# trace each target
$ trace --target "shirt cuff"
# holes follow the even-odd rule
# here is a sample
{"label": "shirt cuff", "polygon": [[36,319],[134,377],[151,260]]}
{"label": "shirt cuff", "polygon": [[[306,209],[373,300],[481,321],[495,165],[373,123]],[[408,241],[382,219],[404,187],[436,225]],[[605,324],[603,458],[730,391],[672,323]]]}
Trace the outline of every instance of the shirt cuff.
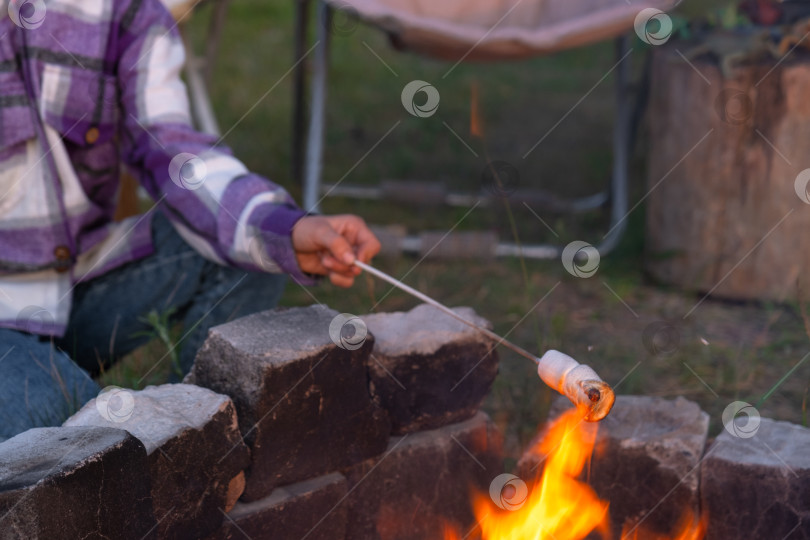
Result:
{"label": "shirt cuff", "polygon": [[261,222],[260,228],[267,237],[266,246],[272,246],[274,241],[281,244],[282,249],[272,250],[276,253],[268,253],[284,273],[288,274],[294,281],[302,285],[313,285],[319,283],[320,278],[302,271],[297,262],[292,244],[291,234],[294,226],[302,218],[308,214],[302,210],[292,205],[279,205]]}

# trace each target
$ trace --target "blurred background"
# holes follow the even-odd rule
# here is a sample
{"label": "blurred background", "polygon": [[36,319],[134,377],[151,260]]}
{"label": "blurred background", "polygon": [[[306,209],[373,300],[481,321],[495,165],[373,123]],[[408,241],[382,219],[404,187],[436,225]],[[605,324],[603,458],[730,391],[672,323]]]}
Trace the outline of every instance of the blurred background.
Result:
{"label": "blurred background", "polygon": [[[722,429],[720,414],[732,400],[749,401],[765,416],[807,424],[810,340],[801,283],[807,253],[797,236],[780,255],[767,254],[784,273],[742,269],[741,263],[767,247],[769,229],[782,214],[761,228],[739,232],[765,202],[759,196],[738,212],[727,200],[739,200],[740,190],[753,189],[738,177],[738,168],[764,163],[761,176],[746,182],[772,185],[779,151],[791,163],[784,179],[786,227],[810,210],[792,189],[803,164],[792,158],[810,143],[799,130],[785,136],[769,119],[788,117],[803,125],[789,110],[791,99],[765,93],[762,75],[778,81],[799,78],[805,61],[804,2],[702,2],[687,0],[668,14],[671,30],[657,20],[645,35],[628,28],[623,53],[630,82],[628,102],[633,137],[628,162],[628,197],[624,231],[616,248],[600,257],[595,274],[580,278],[567,271],[559,259],[539,260],[523,256],[494,257],[472,244],[463,257],[424,256],[395,249],[374,261],[378,267],[449,306],[470,306],[493,323],[495,331],[537,354],[554,347],[593,367],[618,393],[690,398],[711,414],[713,435]],[[325,197],[319,206],[324,213],[356,212],[372,224],[398,227],[409,234],[476,231],[510,244],[564,246],[576,240],[598,246],[612,226],[609,203],[577,214],[545,203],[538,193],[568,199],[608,193],[614,164],[617,46],[611,38],[531,58],[482,62],[439,60],[394,48],[385,32],[337,6],[331,24],[322,182],[374,188],[389,180],[400,180],[418,201]],[[248,167],[286,187],[300,202],[303,188],[293,160],[295,84],[296,1],[235,0],[228,5],[207,90],[225,142]],[[501,348],[501,370],[484,407],[505,433],[508,453],[517,457],[546,415],[553,393],[537,379],[532,363]],[[282,305],[324,303],[337,310],[357,314],[411,309],[418,301],[365,274],[347,291],[325,284],[306,289],[290,282]],[[102,385],[143,386],[167,381],[170,361],[151,371],[156,360],[165,357],[180,333],[155,316],[155,340],[103,375]],[[722,270],[694,280],[675,265],[675,276],[660,268],[671,248],[662,245],[680,234],[702,254],[726,248]],[[441,95],[437,110],[427,118],[408,114],[400,100],[404,86],[415,79],[430,83]],[[202,51],[210,40],[215,1],[200,3],[181,25],[191,48]],[[487,164],[497,159],[511,166],[509,197],[490,195]],[[486,204],[447,205],[423,192],[422,182],[487,200]],[[303,64],[310,83],[319,15],[314,2],[306,16],[309,31]],[[736,124],[716,111],[722,90],[730,84],[750,100],[728,100],[720,105],[743,120]],[[758,293],[759,284],[779,280],[782,294]],[[735,288],[713,291],[711,283],[731,284],[737,271],[747,272]],[[691,255],[679,263],[696,269],[715,263]],[[668,190],[693,183],[695,191],[716,185],[703,196]],[[681,208],[666,219],[648,219],[652,204],[658,216],[669,216],[667,207]],[[710,138],[692,154],[689,150],[710,131]],[[776,92],[794,96],[778,82]],[[695,243],[696,230],[707,240]],[[666,43],[654,44],[663,31]]]}

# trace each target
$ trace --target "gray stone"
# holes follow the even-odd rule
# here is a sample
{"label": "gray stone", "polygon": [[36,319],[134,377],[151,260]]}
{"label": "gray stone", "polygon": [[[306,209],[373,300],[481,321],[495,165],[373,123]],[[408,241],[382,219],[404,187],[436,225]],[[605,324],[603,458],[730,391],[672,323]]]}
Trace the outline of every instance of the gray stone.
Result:
{"label": "gray stone", "polygon": [[237,407],[241,432],[252,453],[252,464],[248,471],[243,500],[252,501],[268,496],[273,488],[332,472],[380,453],[386,448],[391,426],[384,412],[371,402],[367,385],[366,360],[373,346],[373,338],[370,334],[353,350],[337,346],[330,337],[330,325],[338,313],[323,306],[312,306],[305,308],[282,309],[255,314],[211,329],[208,338],[200,350],[188,380],[230,396]]}
{"label": "gray stone", "polygon": [[[699,513],[699,483],[698,466],[705,447],[709,418],[696,404],[681,397],[672,400],[642,396],[618,396],[610,414],[598,424],[597,446],[589,470],[589,482],[601,499],[609,502],[613,538],[620,538],[623,527],[638,527],[642,537],[656,535],[670,535],[677,530],[687,512]],[[541,471],[542,458],[528,451],[520,460],[518,467],[521,478],[534,478]],[[563,397],[558,397],[554,403],[548,419],[552,420],[572,404]],[[530,449],[544,436],[544,429],[531,444]]]}
{"label": "gray stone", "polygon": [[[198,386],[183,384],[166,384],[159,386],[151,386],[139,391],[117,389],[118,395],[108,400],[104,394],[92,400],[65,422],[64,426],[104,426],[125,429],[140,440],[146,448],[152,479],[152,498],[155,515],[159,521],[158,532],[160,538],[178,538],[201,537],[215,530],[221,524],[223,516],[219,509],[228,507],[229,485],[249,464],[248,450],[242,442],[234,406],[228,397]],[[230,493],[230,499],[238,498],[238,494]]]}
{"label": "gray stone", "polygon": [[[709,524],[706,538],[713,540],[736,540],[741,538],[798,540],[810,538],[810,430],[793,424],[763,418],[753,437],[747,438],[736,437],[724,429],[708,450],[701,466],[701,496],[703,508],[708,514]],[[746,419],[736,419],[744,426]]]}
{"label": "gray stone", "polygon": [[[498,356],[492,342],[478,332],[431,306],[422,304],[407,312],[371,314],[362,317],[375,339],[374,349],[368,360],[371,393],[375,401],[389,413],[394,434],[402,434],[425,429],[431,429],[470,418],[477,412],[498,371]],[[483,327],[491,328],[490,323],[475,314],[472,309],[463,307],[453,310],[464,318]]]}
{"label": "gray stone", "polygon": [[445,524],[457,527],[463,537],[476,525],[471,503],[473,491],[485,492],[494,478],[502,473],[502,452],[500,435],[486,414],[479,412],[469,420],[434,430],[415,433],[392,438],[387,451],[383,455],[368,460],[344,471],[348,481],[349,493],[345,503],[349,505],[346,540],[418,540],[443,538],[442,532]]}
{"label": "gray stone", "polygon": [[347,514],[347,504],[341,504],[347,492],[345,479],[339,472],[287,486],[276,488],[270,495],[262,499],[248,503],[238,503],[228,514],[220,530],[210,537],[209,540],[226,540],[250,538],[256,540],[331,540],[342,539],[345,533]]}
{"label": "gray stone", "polygon": [[128,539],[156,538],[156,523],[151,504],[149,471],[143,444],[124,430],[109,428],[86,427],[33,428],[0,444],[0,538],[6,539],[105,538]]}

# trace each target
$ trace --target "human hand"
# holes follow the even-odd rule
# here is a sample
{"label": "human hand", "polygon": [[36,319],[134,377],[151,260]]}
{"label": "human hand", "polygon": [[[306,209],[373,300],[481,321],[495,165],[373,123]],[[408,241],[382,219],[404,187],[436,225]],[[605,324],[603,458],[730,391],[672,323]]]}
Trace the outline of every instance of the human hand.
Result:
{"label": "human hand", "polygon": [[348,215],[329,216],[305,216],[296,223],[292,231],[292,243],[298,264],[302,271],[313,274],[326,275],[334,285],[344,287],[350,287],[361,270],[353,264],[356,258],[366,263],[380,251],[380,243],[360,216]]}

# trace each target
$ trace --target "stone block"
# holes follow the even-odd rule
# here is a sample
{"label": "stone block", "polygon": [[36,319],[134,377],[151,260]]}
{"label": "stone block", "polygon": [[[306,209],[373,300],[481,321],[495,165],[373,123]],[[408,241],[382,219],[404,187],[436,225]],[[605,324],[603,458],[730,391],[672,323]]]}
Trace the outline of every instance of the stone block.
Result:
{"label": "stone block", "polygon": [[[498,370],[498,355],[493,343],[476,331],[435,308],[423,303],[408,312],[383,313],[366,315],[361,318],[375,337],[374,347],[368,361],[371,393],[375,401],[389,413],[394,434],[401,434],[443,426],[468,419],[476,413],[493,382]],[[463,307],[454,309],[462,317],[486,328],[491,328],[490,323],[477,315],[472,309]]]}
{"label": "stone block", "polygon": [[209,540],[241,540],[247,537],[256,540],[328,540],[343,539],[346,527],[347,505],[342,502],[346,494],[346,480],[340,473],[331,473],[318,478],[304,481],[293,485],[276,488],[270,495],[262,499],[247,503],[238,503],[228,514],[220,530],[210,537]]}
{"label": "stone block", "polygon": [[98,427],[53,427],[31,429],[0,444],[0,539],[112,538],[131,539],[156,538],[157,525],[153,512],[150,494],[150,477],[144,444],[124,430]]}
{"label": "stone block", "polygon": [[[741,538],[798,540],[810,538],[810,429],[788,423],[762,418],[752,437],[734,436],[726,429],[715,439],[701,465],[701,490],[702,508],[708,513],[709,523],[706,539],[715,540],[736,540]],[[746,419],[737,418],[736,422],[745,429]],[[738,433],[751,434],[749,430],[743,429]]]}
{"label": "stone block", "polygon": [[92,400],[65,422],[64,426],[104,426],[125,429],[140,440],[146,448],[152,479],[152,499],[160,538],[202,537],[218,528],[224,516],[219,510],[226,508],[237,498],[242,472],[249,464],[249,455],[239,432],[235,408],[229,397],[198,386],[183,384],[166,384],[137,391],[114,388]]}
{"label": "stone block", "polygon": [[273,488],[330,473],[385,451],[390,431],[390,424],[384,412],[371,402],[367,382],[366,360],[373,346],[373,336],[358,328],[357,341],[342,342],[339,335],[330,336],[330,327],[339,315],[325,306],[316,305],[304,308],[280,309],[252,315],[211,329],[187,380],[231,397],[237,408],[241,433],[252,452],[252,464],[248,471],[243,500],[252,501],[268,496]]}
{"label": "stone block", "polygon": [[463,531],[462,536],[475,527],[475,519],[472,510],[472,496],[474,491],[487,492],[491,481],[502,472],[501,437],[485,413],[479,412],[470,420],[429,431],[425,431],[392,438],[385,453],[344,471],[348,482],[349,493],[345,503],[349,506],[346,540],[419,540],[441,538],[445,523]]}

